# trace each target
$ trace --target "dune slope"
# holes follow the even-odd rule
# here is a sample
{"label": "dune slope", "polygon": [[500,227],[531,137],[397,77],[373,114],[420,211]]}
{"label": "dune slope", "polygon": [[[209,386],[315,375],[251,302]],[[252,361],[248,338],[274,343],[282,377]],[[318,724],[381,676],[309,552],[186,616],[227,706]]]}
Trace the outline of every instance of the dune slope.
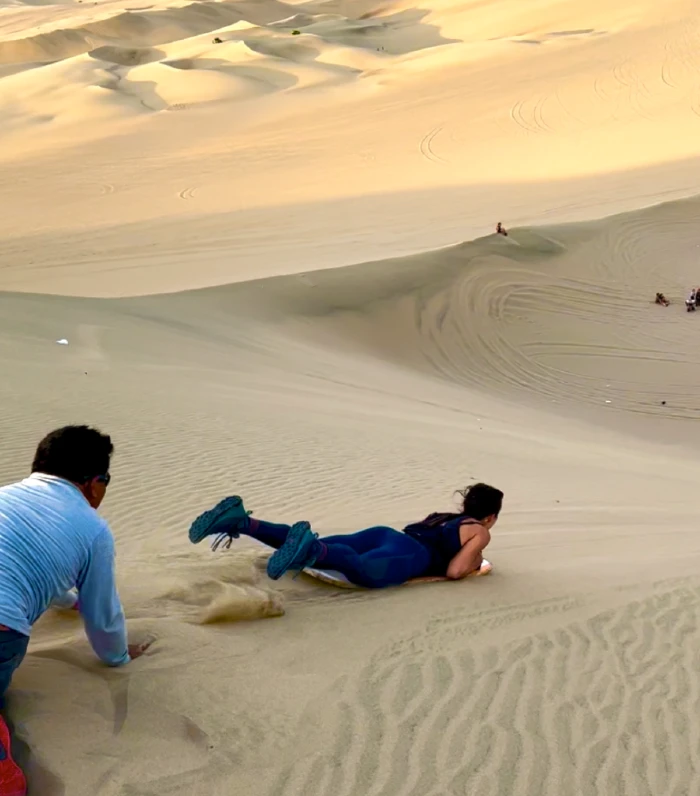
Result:
{"label": "dune slope", "polygon": [[[691,777],[697,726],[692,661],[699,647],[696,511],[689,500],[700,472],[688,425],[696,413],[698,360],[680,290],[694,269],[694,200],[584,225],[514,230],[508,240],[495,236],[428,255],[176,294],[124,299],[85,299],[7,293],[1,296],[3,480],[22,476],[34,441],[46,428],[66,421],[93,421],[114,435],[117,450],[105,513],[117,534],[119,577],[132,635],[155,635],[154,654],[120,672],[106,672],[93,661],[75,617],[49,615],[36,629],[30,656],[17,676],[12,708],[31,754],[24,758],[31,780],[45,794],[228,794],[233,783],[245,793],[280,794],[541,793],[664,792],[669,781],[680,793]],[[378,522],[400,525],[450,502],[452,490],[478,477],[505,489],[506,509],[488,553],[497,569],[488,579],[379,593],[337,592],[303,579],[271,583],[263,574],[265,551],[244,541],[217,555],[187,543],[186,528],[193,516],[225,494],[240,492],[257,515],[275,520],[309,518],[320,533],[344,533]],[[649,302],[657,285],[674,301],[666,310]]]}
{"label": "dune slope", "polygon": [[[62,423],[91,422],[113,435],[116,451],[105,513],[117,538],[119,582],[133,638],[155,637],[150,655],[117,672],[94,661],[76,616],[50,611],[35,629],[28,658],[16,676],[10,707],[32,791],[45,796],[231,796],[327,796],[578,796],[691,794],[698,765],[699,519],[694,497],[700,473],[695,441],[700,372],[695,315],[684,312],[683,297],[698,283],[699,12],[691,1],[479,0],[354,0],[174,2],[8,0],[0,3],[0,426],[2,483],[24,476],[40,435]],[[491,577],[378,593],[338,591],[301,579],[267,580],[264,549],[244,539],[217,555],[186,541],[191,519],[226,494],[239,493],[257,516],[279,521],[309,520],[320,534],[349,532],[381,522],[396,527],[453,504],[454,490],[479,478],[502,487],[507,501],[487,555],[496,565]],[[667,309],[652,304],[656,290],[673,300]],[[508,238],[492,234],[498,219],[510,229]]]}

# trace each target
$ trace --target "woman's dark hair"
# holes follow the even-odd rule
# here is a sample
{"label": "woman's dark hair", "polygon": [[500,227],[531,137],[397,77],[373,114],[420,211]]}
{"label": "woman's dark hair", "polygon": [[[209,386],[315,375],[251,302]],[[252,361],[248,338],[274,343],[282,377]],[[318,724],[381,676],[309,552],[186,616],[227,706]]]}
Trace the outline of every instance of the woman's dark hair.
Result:
{"label": "woman's dark hair", "polygon": [[56,476],[78,484],[83,484],[95,477],[108,474],[113,447],[110,437],[93,428],[83,425],[70,425],[55,430],[46,435],[38,445],[32,466],[32,472],[36,472]]}
{"label": "woman's dark hair", "polygon": [[478,483],[459,491],[459,493],[463,498],[463,514],[476,520],[480,521],[492,515],[498,516],[501,512],[504,495],[502,491],[483,483]]}
{"label": "woman's dark hair", "polygon": [[431,513],[419,524],[431,527],[437,527],[450,520],[465,517],[480,521],[492,515],[499,516],[502,506],[504,492],[483,483],[477,483],[457,492],[463,499],[463,507],[461,513]]}

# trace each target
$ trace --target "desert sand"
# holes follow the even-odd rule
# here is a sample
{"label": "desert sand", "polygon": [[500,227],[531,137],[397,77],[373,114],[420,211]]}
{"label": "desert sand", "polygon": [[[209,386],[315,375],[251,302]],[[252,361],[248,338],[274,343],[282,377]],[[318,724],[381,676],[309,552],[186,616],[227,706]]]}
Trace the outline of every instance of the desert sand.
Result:
{"label": "desert sand", "polygon": [[[10,704],[32,793],[41,796],[458,796],[685,796],[696,792],[700,755],[700,558],[697,427],[700,410],[700,316],[684,312],[683,298],[700,280],[700,96],[700,10],[688,0],[507,0],[175,2],[10,0],[0,4],[0,395],[1,483],[25,476],[38,438],[68,421],[95,424],[115,439],[113,479],[103,511],[117,538],[119,584],[133,639],[156,638],[147,655],[120,671],[106,670],[93,657],[76,616],[50,611],[34,629],[29,655],[15,678]],[[278,521],[310,520],[318,533],[344,533],[378,523],[400,526],[433,510],[450,510],[456,488],[483,479],[506,491],[505,508],[487,553],[495,571],[487,578],[378,592],[340,591],[303,578],[268,581],[263,548],[242,540],[220,554],[186,541],[190,520],[225,494],[241,494],[256,516]],[[669,309],[652,305],[657,289],[673,300]],[[507,239],[492,233],[498,219],[510,229]]]}

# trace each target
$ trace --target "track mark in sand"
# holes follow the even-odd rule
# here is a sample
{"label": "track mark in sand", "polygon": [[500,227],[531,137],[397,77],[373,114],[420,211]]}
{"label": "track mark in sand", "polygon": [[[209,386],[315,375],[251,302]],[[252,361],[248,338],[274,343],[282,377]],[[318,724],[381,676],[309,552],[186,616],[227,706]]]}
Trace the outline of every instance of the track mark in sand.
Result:
{"label": "track mark in sand", "polygon": [[690,108],[691,112],[697,116],[700,116],[700,94],[696,94],[691,101]]}
{"label": "track mark in sand", "polygon": [[661,65],[661,78],[663,83],[670,88],[677,89],[679,85],[673,80],[672,73],[672,68],[675,60],[677,60],[675,51],[671,42],[667,42],[664,46],[665,55]]}
{"label": "track mark in sand", "polygon": [[179,198],[183,200],[187,200],[194,199],[198,189],[197,187],[188,187],[179,192],[178,193]]}
{"label": "track mark in sand", "polygon": [[186,103],[176,103],[167,106],[166,111],[185,111],[190,109],[191,105]]}
{"label": "track mark in sand", "polygon": [[643,105],[644,100],[650,98],[651,94],[648,87],[635,68],[629,59],[615,65],[612,70],[613,77],[620,87],[627,95],[628,104],[632,111],[642,118],[651,119]]}
{"label": "track mark in sand", "polygon": [[593,85],[594,92],[599,98],[605,102],[610,102],[612,98],[608,90],[605,86],[605,82],[609,79],[609,72],[604,75],[597,75],[594,80]]}
{"label": "track mark in sand", "polygon": [[420,151],[424,158],[436,163],[448,163],[445,159],[436,154],[433,149],[433,143],[435,139],[443,129],[443,126],[438,126],[430,131],[421,141],[419,147]]}
{"label": "track mark in sand", "polygon": [[113,706],[113,735],[117,736],[121,733],[128,715],[128,691],[129,681],[120,679],[109,683],[109,688]]}
{"label": "track mark in sand", "polygon": [[104,196],[112,194],[115,192],[115,185],[108,183],[100,183],[99,186],[100,196]]}
{"label": "track mark in sand", "polygon": [[694,85],[696,81],[699,64],[697,59],[698,45],[698,36],[696,30],[686,25],[679,36],[671,39],[664,45],[664,56],[661,74],[663,82],[672,89],[682,89],[684,82],[689,81]]}
{"label": "track mark in sand", "polygon": [[[465,633],[444,647],[432,636],[424,646],[408,638],[382,648],[351,675],[340,678],[320,701],[328,723],[326,742],[299,749],[303,726],[290,747],[288,761],[270,796],[299,792],[312,796],[355,796],[432,796],[469,793],[530,793],[543,796],[616,794],[620,796],[687,792],[688,773],[696,768],[699,733],[695,719],[700,699],[700,681],[692,675],[700,649],[700,586],[684,585],[577,620],[535,624],[533,634],[489,645],[487,636]],[[466,614],[461,610],[465,628],[489,612]]]}
{"label": "track mark in sand", "polygon": [[201,727],[188,717],[184,715],[182,717],[184,736],[186,740],[203,749],[206,749],[210,747],[210,740],[208,734],[201,729]]}
{"label": "track mark in sand", "polygon": [[553,99],[555,100],[565,117],[566,117],[574,121],[578,127],[584,127],[588,126],[586,122],[569,109],[562,98],[560,91],[556,90],[553,95]]}
{"label": "track mark in sand", "polygon": [[517,101],[510,109],[510,117],[517,125],[527,132],[532,133],[536,133],[551,132],[551,128],[545,120],[543,112],[545,103],[550,98],[546,95],[530,100]]}

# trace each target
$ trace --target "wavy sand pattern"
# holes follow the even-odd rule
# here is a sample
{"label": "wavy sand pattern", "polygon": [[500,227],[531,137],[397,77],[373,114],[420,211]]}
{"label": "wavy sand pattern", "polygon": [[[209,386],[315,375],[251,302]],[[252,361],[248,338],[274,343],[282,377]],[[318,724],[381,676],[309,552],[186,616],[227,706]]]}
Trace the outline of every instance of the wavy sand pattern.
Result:
{"label": "wavy sand pattern", "polygon": [[[51,427],[77,421],[97,424],[112,434],[117,448],[105,514],[116,534],[119,582],[133,638],[155,637],[152,653],[119,672],[96,664],[75,615],[52,612],[36,626],[29,655],[16,677],[10,708],[33,793],[43,796],[295,796],[684,796],[695,793],[699,753],[700,558],[696,424],[700,413],[700,336],[682,301],[699,279],[700,12],[689,0],[426,2],[347,0],[211,2],[0,2],[0,481],[24,475],[37,439]],[[335,590],[302,577],[271,583],[264,574],[266,552],[242,540],[218,555],[187,543],[189,520],[227,493],[241,493],[256,516],[282,521],[309,519],[320,533],[345,533],[380,522],[398,526],[450,503],[453,491],[477,478],[502,486],[507,502],[487,557],[496,565],[490,578],[381,592]],[[659,289],[673,301],[667,309],[651,303]],[[492,234],[498,219],[510,229],[508,238]]]}
{"label": "wavy sand pattern", "polygon": [[[530,604],[526,619],[543,609],[563,615],[557,625],[495,647],[488,644],[489,630],[523,620],[521,607],[485,612],[469,625],[475,648],[464,650],[463,617],[438,618],[437,629],[383,649],[371,658],[355,679],[339,681],[325,697],[337,701],[335,729],[322,750],[287,768],[270,793],[350,794],[527,793],[686,793],[695,763],[697,734],[688,724],[688,709],[700,699],[692,662],[697,653],[698,586],[665,584],[653,595],[575,622],[567,621],[568,603]],[[600,667],[602,651],[608,665]]]}

